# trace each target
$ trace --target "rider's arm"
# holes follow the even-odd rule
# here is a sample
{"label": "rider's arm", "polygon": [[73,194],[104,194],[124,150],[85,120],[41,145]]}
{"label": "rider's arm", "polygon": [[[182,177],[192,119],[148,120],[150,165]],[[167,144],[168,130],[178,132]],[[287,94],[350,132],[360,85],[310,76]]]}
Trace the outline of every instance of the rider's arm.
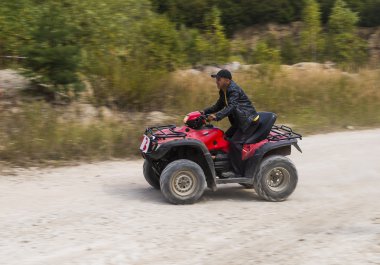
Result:
{"label": "rider's arm", "polygon": [[236,90],[231,90],[230,94],[228,98],[228,105],[224,108],[218,112],[216,114],[216,121],[218,121],[224,118],[232,113],[234,109],[238,106],[239,92]]}
{"label": "rider's arm", "polygon": [[217,112],[221,110],[222,108],[223,110],[224,105],[223,98],[220,96],[217,102],[212,106],[203,110],[203,112],[206,116],[208,114]]}

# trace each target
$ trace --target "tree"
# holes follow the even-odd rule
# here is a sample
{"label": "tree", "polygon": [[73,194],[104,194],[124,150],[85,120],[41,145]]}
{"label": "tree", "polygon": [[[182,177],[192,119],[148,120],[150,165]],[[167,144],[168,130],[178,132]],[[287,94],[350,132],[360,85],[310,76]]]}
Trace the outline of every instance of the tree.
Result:
{"label": "tree", "polygon": [[281,23],[288,23],[299,19],[303,5],[303,1],[285,0],[251,0],[247,1],[225,0],[164,0],[150,0],[153,4],[153,6],[157,12],[167,14],[170,20],[178,24],[183,24],[188,27],[195,28],[202,30],[205,29],[204,19],[211,11],[212,7],[217,7],[221,12],[221,22],[228,36],[232,36],[235,31],[245,27],[260,23],[276,22]]}
{"label": "tree", "polygon": [[337,0],[332,10],[332,12],[329,18],[329,32],[335,34],[348,33],[346,32],[353,33],[355,29],[356,24],[359,20],[357,13],[353,12],[348,8],[346,3],[342,0]]}
{"label": "tree", "polygon": [[280,64],[281,60],[280,57],[280,51],[277,49],[269,47],[267,43],[264,41],[258,41],[258,42],[255,47],[253,54],[253,63],[260,64]]}
{"label": "tree", "polygon": [[338,63],[345,66],[354,66],[362,64],[365,62],[368,56],[367,45],[365,41],[356,35],[356,25],[359,20],[359,18],[357,14],[349,9],[343,0],[337,0],[330,15],[328,24],[329,32],[329,44],[328,51],[332,59]]}
{"label": "tree", "polygon": [[301,60],[301,56],[299,47],[298,42],[293,39],[296,39],[292,36],[287,36],[282,40],[280,48],[281,58],[282,63],[287,64],[293,64],[298,62]]}
{"label": "tree", "polygon": [[183,63],[184,59],[182,47],[179,33],[175,28],[174,24],[164,16],[156,15],[150,18],[144,20],[146,22],[139,27],[137,36],[130,48],[130,61],[133,61],[142,65],[147,69],[160,69],[168,71],[174,70]]}
{"label": "tree", "polygon": [[256,45],[254,50],[253,53],[253,63],[258,64],[260,64],[258,68],[257,68],[261,78],[269,77],[267,78],[272,79],[280,68],[281,59],[279,50],[268,46],[267,42],[260,40]]}
{"label": "tree", "polygon": [[80,49],[76,42],[74,31],[68,24],[65,18],[62,14],[62,8],[61,4],[52,2],[45,6],[41,15],[36,24],[36,29],[31,33],[33,41],[26,50],[26,54],[28,58],[27,64],[33,71],[42,77],[40,81],[49,84],[53,84],[55,90],[61,87],[67,88],[67,85],[78,83],[77,71],[79,66],[79,61]]}
{"label": "tree", "polygon": [[301,33],[300,32],[301,38],[301,48],[303,56],[306,60],[311,61],[315,61],[320,60],[321,53],[323,49],[324,40],[321,34],[322,30],[320,18],[320,12],[318,3],[314,0],[307,0],[305,8],[304,8],[302,16],[303,26]]}
{"label": "tree", "polygon": [[380,0],[367,0],[365,4],[363,2],[360,12],[360,16],[361,20],[360,23],[362,26],[371,27],[380,25],[380,18],[379,13],[380,15]]}
{"label": "tree", "polygon": [[206,28],[203,35],[198,36],[195,43],[198,51],[199,51],[199,59],[198,63],[205,64],[220,64],[226,62],[229,57],[229,42],[224,33],[224,28],[221,24],[221,20],[220,19],[221,13],[217,7],[213,7],[211,11],[205,18],[204,24]]}
{"label": "tree", "polygon": [[207,44],[202,37],[201,39],[200,33],[198,29],[191,29],[187,28],[183,25],[180,29],[180,37],[182,41],[183,47],[183,52],[186,58],[184,63],[187,63],[194,67],[198,64],[200,59],[201,61],[200,49],[201,51],[200,46],[208,45]]}
{"label": "tree", "polygon": [[30,43],[31,39],[31,32],[35,29],[36,21],[39,18],[41,11],[38,6],[34,5],[33,0],[18,0],[16,1],[3,1],[0,6],[0,55],[9,55],[20,56],[22,48]]}

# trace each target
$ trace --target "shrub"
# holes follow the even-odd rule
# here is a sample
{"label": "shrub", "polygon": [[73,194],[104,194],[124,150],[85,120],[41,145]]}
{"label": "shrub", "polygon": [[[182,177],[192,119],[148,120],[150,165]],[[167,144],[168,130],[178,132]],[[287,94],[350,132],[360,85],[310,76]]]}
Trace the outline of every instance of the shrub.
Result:
{"label": "shrub", "polygon": [[59,90],[60,87],[66,88],[70,84],[79,83],[77,72],[80,60],[79,58],[80,50],[77,44],[73,33],[74,29],[68,25],[65,18],[61,13],[61,8],[60,4],[51,2],[44,11],[37,22],[37,27],[32,33],[33,42],[26,50],[26,56],[28,57],[27,64],[33,72],[41,76],[38,81],[47,84],[52,84],[54,90]]}

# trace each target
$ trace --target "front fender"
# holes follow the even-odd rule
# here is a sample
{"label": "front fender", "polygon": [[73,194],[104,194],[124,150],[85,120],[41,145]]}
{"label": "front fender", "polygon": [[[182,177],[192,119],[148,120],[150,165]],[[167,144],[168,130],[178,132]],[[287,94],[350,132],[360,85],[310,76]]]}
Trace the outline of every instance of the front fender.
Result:
{"label": "front fender", "polygon": [[208,187],[212,189],[212,190],[216,190],[216,176],[214,164],[212,157],[209,151],[202,141],[194,139],[179,139],[177,140],[173,140],[165,143],[159,146],[159,148],[151,152],[144,155],[146,159],[153,160],[160,160],[166,158],[170,151],[180,149],[185,150],[183,149],[190,148],[195,149],[203,156],[196,159],[200,161],[200,165],[204,171],[205,175],[206,175]]}
{"label": "front fender", "polygon": [[210,153],[204,144],[204,143],[198,140],[192,139],[177,139],[179,140],[174,140],[161,144],[158,149],[147,154],[151,159],[156,160],[162,159],[168,152],[174,148],[179,147],[190,147],[198,149],[204,154]]}

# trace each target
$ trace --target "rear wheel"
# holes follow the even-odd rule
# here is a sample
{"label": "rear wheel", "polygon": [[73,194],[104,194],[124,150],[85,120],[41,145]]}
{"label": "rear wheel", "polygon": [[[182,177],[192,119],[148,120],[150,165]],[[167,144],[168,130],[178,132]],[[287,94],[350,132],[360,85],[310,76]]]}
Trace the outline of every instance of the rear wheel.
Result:
{"label": "rear wheel", "polygon": [[160,184],[159,175],[155,172],[151,163],[146,160],[145,159],[143,166],[143,173],[146,180],[152,187],[156,189],[160,189]]}
{"label": "rear wheel", "polygon": [[199,165],[192,161],[184,159],[180,159],[172,162],[166,166],[161,175],[160,179],[160,183],[161,191],[165,198],[170,202],[174,204],[191,204],[195,202],[202,196],[204,191],[206,187],[206,181],[204,173],[202,169]]}
{"label": "rear wheel", "polygon": [[298,176],[297,171],[294,165],[291,160],[286,157],[282,156],[271,156],[264,159],[261,164],[259,172],[254,182],[254,186],[255,190],[260,197],[266,200],[271,201],[283,201],[291,195],[295,189],[298,181]]}

